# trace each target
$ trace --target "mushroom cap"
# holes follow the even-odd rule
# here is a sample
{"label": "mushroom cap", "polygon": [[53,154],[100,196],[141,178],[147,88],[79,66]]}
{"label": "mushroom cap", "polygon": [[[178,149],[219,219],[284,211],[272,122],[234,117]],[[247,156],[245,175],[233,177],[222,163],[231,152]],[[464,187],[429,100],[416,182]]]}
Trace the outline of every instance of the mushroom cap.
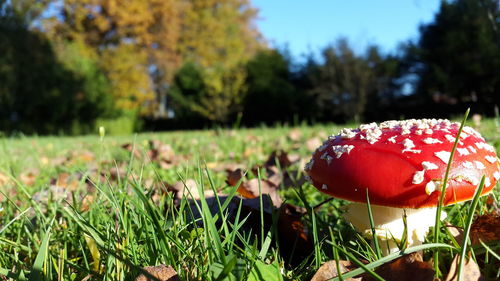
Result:
{"label": "mushroom cap", "polygon": [[[445,172],[454,142],[461,124],[441,119],[412,119],[403,121],[387,121],[378,125],[374,123],[361,125],[356,129],[343,129],[338,135],[329,137],[314,153],[310,162],[306,165],[305,169],[313,185],[321,191],[335,197],[356,202],[366,202],[366,189],[368,191],[371,204],[390,207],[413,208],[434,207],[438,204]],[[472,199],[482,176],[486,176],[482,195],[491,191],[500,177],[500,162],[493,147],[485,142],[484,138],[475,130],[466,126],[461,133],[459,142],[453,158],[444,200],[445,205]]]}

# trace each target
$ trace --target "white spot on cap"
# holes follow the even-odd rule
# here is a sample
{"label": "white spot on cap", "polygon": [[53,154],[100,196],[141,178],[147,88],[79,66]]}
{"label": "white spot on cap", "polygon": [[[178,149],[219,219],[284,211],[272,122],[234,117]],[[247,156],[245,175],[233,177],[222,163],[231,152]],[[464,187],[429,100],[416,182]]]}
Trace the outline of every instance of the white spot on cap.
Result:
{"label": "white spot on cap", "polygon": [[470,153],[468,149],[466,148],[457,148],[457,150],[460,156],[465,155],[469,155]]}
{"label": "white spot on cap", "polygon": [[495,149],[490,145],[484,142],[478,142],[474,144],[480,149],[483,149],[491,152],[495,152]]}
{"label": "white spot on cap", "polygon": [[330,164],[333,159],[333,157],[332,157],[326,152],[319,158],[325,160],[326,160],[328,165]]}
{"label": "white spot on cap", "polygon": [[329,187],[325,184],[323,184],[321,188],[323,190],[327,190],[328,188]]}
{"label": "white spot on cap", "polygon": [[489,162],[493,164],[497,161],[495,156],[488,155],[484,157],[486,158],[485,159]]}
{"label": "white spot on cap", "polygon": [[428,182],[425,187],[425,191],[427,195],[429,195],[433,192],[437,190],[437,186],[435,182],[431,180],[431,181]]}
{"label": "white spot on cap", "polygon": [[472,146],[468,146],[467,148],[473,153],[477,153],[477,150]]}
{"label": "white spot on cap", "polygon": [[460,138],[463,139],[467,138],[469,135],[466,133],[462,131],[460,134]]}
{"label": "white spot on cap", "polygon": [[462,163],[462,167],[463,166],[468,169],[474,169],[475,167],[473,163],[469,161],[465,161]]}
{"label": "white spot on cap", "polygon": [[423,171],[419,171],[415,172],[414,177],[413,175],[412,183],[415,184],[419,184],[423,182],[425,173],[425,170],[421,170]]}
{"label": "white spot on cap", "polygon": [[455,137],[454,137],[451,135],[447,134],[446,136],[445,134],[445,138],[450,142],[454,142],[455,141]]}
{"label": "white spot on cap", "polygon": [[439,140],[434,138],[426,138],[422,140],[425,144],[438,144],[443,142]]}
{"label": "white spot on cap", "polygon": [[392,143],[396,143],[396,139],[397,135],[395,135],[387,139],[388,141]]}
{"label": "white spot on cap", "polygon": [[345,153],[349,154],[350,152],[354,147],[353,145],[335,145],[337,146],[332,146],[333,151],[335,154],[337,159],[339,158]]}
{"label": "white spot on cap", "polygon": [[485,181],[484,185],[485,187],[489,187],[491,185],[491,181],[490,181],[489,177],[485,177]]}
{"label": "white spot on cap", "polygon": [[495,171],[493,175],[493,177],[496,178],[494,179],[498,181],[500,178],[500,172],[499,171]]}
{"label": "white spot on cap", "polygon": [[402,151],[403,153],[405,152],[420,153],[421,151],[422,150],[418,150],[412,149],[416,146],[415,145],[412,140],[408,139],[403,140],[403,144],[404,148]]}
{"label": "white spot on cap", "polygon": [[476,168],[481,170],[486,168],[482,162],[478,161],[474,161]]}
{"label": "white spot on cap", "polygon": [[428,170],[433,170],[438,169],[438,166],[435,164],[431,162],[425,161],[421,163],[423,168],[423,169]]}
{"label": "white spot on cap", "polygon": [[432,135],[433,134],[433,130],[429,128],[425,130],[424,133],[428,135]]}
{"label": "white spot on cap", "polygon": [[357,133],[354,131],[350,129],[346,128],[345,128],[340,131],[340,136],[344,139],[350,139],[355,137]]}
{"label": "white spot on cap", "polygon": [[305,165],[304,169],[307,171],[311,170],[314,164],[314,159],[312,159]]}
{"label": "white spot on cap", "polygon": [[436,152],[433,154],[437,157],[446,164],[447,164],[450,159],[450,157],[451,153],[447,151],[438,151],[440,152]]}
{"label": "white spot on cap", "polygon": [[322,152],[323,151],[327,148],[328,144],[326,143],[322,145],[318,148],[318,151]]}
{"label": "white spot on cap", "polygon": [[422,135],[423,131],[424,130],[419,129],[415,131],[415,134],[418,135]]}
{"label": "white spot on cap", "polygon": [[306,180],[307,181],[312,184],[312,180],[309,175],[306,174],[304,177]]}

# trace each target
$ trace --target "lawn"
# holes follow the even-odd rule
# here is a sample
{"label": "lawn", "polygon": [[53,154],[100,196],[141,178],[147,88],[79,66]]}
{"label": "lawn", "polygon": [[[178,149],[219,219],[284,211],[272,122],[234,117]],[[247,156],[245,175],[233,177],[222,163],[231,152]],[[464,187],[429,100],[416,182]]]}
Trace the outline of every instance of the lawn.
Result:
{"label": "lawn", "polygon": [[[310,126],[245,129],[218,129],[199,131],[139,134],[134,136],[30,137],[0,138],[0,279],[29,280],[133,280],[141,273],[147,276],[157,273],[176,276],[181,280],[311,280],[329,280],[320,274],[342,266],[364,272],[364,280],[377,280],[390,274],[394,280],[405,280],[397,276],[432,278],[437,267],[442,280],[453,270],[453,258],[463,249],[463,231],[467,232],[468,218],[475,218],[471,233],[481,238],[472,242],[469,262],[464,264],[464,281],[470,274],[478,274],[475,265],[486,280],[496,280],[499,276],[499,236],[488,242],[481,241],[499,232],[491,227],[498,226],[498,187],[491,195],[482,197],[471,212],[471,202],[447,207],[447,224],[440,229],[441,243],[433,243],[432,231],[423,247],[382,257],[378,256],[370,240],[361,236],[342,217],[344,201],[335,199],[325,202],[329,197],[317,191],[304,177],[303,167],[309,161],[311,154],[329,135],[336,134],[344,126],[320,125]],[[484,120],[478,129],[490,144],[500,150],[500,128],[493,119]],[[440,254],[437,266],[430,263],[436,250]],[[349,275],[339,277],[348,281]],[[477,220],[479,214],[485,222]]]}

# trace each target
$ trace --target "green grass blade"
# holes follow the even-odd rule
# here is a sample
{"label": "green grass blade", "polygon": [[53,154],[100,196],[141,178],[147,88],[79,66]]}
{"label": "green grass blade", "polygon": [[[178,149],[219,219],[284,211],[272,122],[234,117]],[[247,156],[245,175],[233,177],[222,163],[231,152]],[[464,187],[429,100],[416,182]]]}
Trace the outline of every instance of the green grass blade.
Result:
{"label": "green grass blade", "polygon": [[[407,254],[428,249],[442,248],[446,248],[454,250],[458,250],[454,247],[446,244],[440,243],[431,243],[427,244],[411,247],[396,253],[390,254],[376,261],[375,261],[363,266],[368,269],[371,270],[386,263],[396,259]],[[344,273],[342,277],[345,279],[356,276],[365,272],[364,268],[359,268],[346,273]],[[348,253],[348,251],[337,245],[332,245],[339,250],[344,253]],[[333,281],[339,281],[340,279],[338,276],[330,280]]]}
{"label": "green grass blade", "polygon": [[51,234],[51,228],[55,218],[53,218],[46,231],[43,237],[41,245],[38,253],[36,257],[29,276],[29,281],[39,281],[46,280],[44,270],[44,266],[48,258],[49,254],[49,242]]}
{"label": "green grass blade", "polygon": [[474,217],[474,213],[476,209],[479,202],[479,199],[484,188],[485,177],[484,174],[474,196],[469,210],[463,236],[464,237],[463,242],[461,247],[460,258],[458,266],[458,281],[460,281],[462,278],[463,265],[465,261],[465,257],[468,244],[470,238],[469,236],[473,218]]}
{"label": "green grass blade", "polygon": [[[460,140],[460,136],[468,116],[470,112],[470,108],[468,108],[464,115],[463,119],[460,126],[451,151],[444,177],[442,186],[440,191],[441,193],[440,195],[436,213],[434,231],[434,243],[439,243],[440,230],[441,224],[441,211],[444,203],[444,199],[446,194],[446,189],[450,171],[454,155],[455,155],[456,149]],[[434,269],[436,273],[436,277],[439,277],[440,273],[439,272],[439,254],[437,250],[434,253]]]}
{"label": "green grass blade", "polygon": [[369,191],[370,190],[366,189],[366,197],[368,213],[369,220],[372,233],[373,241],[375,249],[375,251],[377,259],[380,259],[382,255],[381,252],[381,251],[376,234],[375,226],[369,197]]}

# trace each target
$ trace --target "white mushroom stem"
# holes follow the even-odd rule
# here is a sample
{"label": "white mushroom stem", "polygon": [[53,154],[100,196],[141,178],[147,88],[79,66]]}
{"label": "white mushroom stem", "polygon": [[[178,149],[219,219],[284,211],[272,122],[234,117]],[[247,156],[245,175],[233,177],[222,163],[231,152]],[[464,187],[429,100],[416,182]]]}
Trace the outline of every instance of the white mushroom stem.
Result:
{"label": "white mushroom stem", "polygon": [[[407,246],[415,246],[423,243],[430,227],[435,225],[435,220],[437,208],[406,209],[371,205],[375,231],[380,246],[384,254],[394,253],[399,250],[398,246],[403,236],[405,229],[403,220],[404,210],[406,210],[407,232]],[[372,237],[372,232],[366,203],[352,203],[346,207],[347,210],[343,216],[355,227],[355,229],[367,237]],[[447,218],[444,210],[441,214],[441,219]]]}

